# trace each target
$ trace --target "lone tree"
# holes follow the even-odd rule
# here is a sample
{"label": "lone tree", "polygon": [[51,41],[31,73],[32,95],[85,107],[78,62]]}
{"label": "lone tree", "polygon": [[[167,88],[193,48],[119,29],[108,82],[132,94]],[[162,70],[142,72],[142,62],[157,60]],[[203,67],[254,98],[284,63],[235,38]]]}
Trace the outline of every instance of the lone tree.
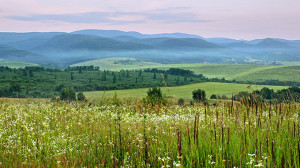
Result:
{"label": "lone tree", "polygon": [[114,73],[113,79],[113,83],[116,83],[116,75]]}
{"label": "lone tree", "polygon": [[206,94],[204,90],[198,89],[196,91],[195,89],[192,93],[193,95],[193,99],[197,102],[201,102],[202,101],[204,103],[206,99]]}
{"label": "lone tree", "polygon": [[74,80],[74,76],[72,71],[71,74],[71,80]]}
{"label": "lone tree", "polygon": [[151,105],[152,107],[156,105],[166,105],[167,101],[163,96],[162,93],[161,89],[156,87],[152,87],[154,88],[150,88],[147,92],[147,97],[143,99],[144,103],[148,105]]}
{"label": "lone tree", "polygon": [[152,88],[150,88],[147,92],[148,97],[156,97],[161,98],[162,96],[162,92],[160,88],[154,87]]}
{"label": "lone tree", "polygon": [[153,79],[156,79],[156,73],[153,74]]}

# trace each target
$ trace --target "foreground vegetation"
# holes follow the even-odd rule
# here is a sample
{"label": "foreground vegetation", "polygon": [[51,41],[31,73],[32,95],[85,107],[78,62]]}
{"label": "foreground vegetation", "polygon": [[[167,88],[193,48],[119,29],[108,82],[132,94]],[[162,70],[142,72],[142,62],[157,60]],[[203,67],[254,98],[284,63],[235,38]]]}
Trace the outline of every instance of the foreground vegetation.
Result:
{"label": "foreground vegetation", "polygon": [[0,164],[4,167],[143,167],[284,167],[300,167],[300,136],[299,127],[300,115],[299,104],[276,104],[272,103],[262,104],[253,100],[245,100],[241,102],[222,102],[215,106],[185,106],[169,105],[162,107],[149,108],[138,102],[126,101],[117,103],[113,100],[102,99],[95,102],[86,103],[80,102],[65,103],[59,102],[40,101],[27,99],[23,100],[1,99],[0,104]]}

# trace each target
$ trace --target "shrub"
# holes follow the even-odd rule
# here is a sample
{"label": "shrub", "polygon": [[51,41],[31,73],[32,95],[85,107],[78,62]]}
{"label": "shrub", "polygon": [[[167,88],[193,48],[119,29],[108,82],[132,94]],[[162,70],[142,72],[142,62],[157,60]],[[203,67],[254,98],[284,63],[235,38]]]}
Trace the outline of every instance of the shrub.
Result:
{"label": "shrub", "polygon": [[185,100],[183,98],[179,98],[181,99],[178,99],[178,105],[184,105]]}
{"label": "shrub", "polygon": [[222,95],[222,99],[225,99],[223,100],[228,99],[226,95]]}
{"label": "shrub", "polygon": [[66,101],[72,101],[76,100],[76,91],[72,88],[62,88],[60,92],[60,99]]}
{"label": "shrub", "polygon": [[85,95],[81,92],[80,91],[77,95],[77,100],[80,101],[86,101],[86,99]]}
{"label": "shrub", "polygon": [[55,97],[57,96],[52,96],[51,98],[51,102],[55,102],[59,101],[59,98]]}
{"label": "shrub", "polygon": [[216,94],[212,94],[210,98],[211,99],[217,99],[217,95]]}

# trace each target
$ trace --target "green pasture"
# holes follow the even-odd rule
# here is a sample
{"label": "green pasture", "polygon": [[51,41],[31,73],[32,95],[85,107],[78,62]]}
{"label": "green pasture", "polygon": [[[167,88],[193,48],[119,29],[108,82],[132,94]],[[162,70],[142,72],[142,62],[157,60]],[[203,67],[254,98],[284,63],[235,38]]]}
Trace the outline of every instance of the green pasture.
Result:
{"label": "green pasture", "polygon": [[114,57],[112,58],[100,59],[96,60],[92,60],[75,64],[71,66],[87,66],[92,65],[100,67],[101,70],[106,70],[119,71],[122,69],[142,69],[142,68],[150,66],[150,67],[155,66],[153,67],[163,65],[158,63],[152,62],[140,61],[133,58],[118,57]]}
{"label": "green pasture", "polygon": [[[246,91],[251,92],[254,90],[259,90],[265,87],[276,90],[285,88],[286,87],[279,86],[275,86],[253,85],[241,84],[227,83],[205,82],[206,83],[201,83],[182,86],[174,87],[165,87],[161,88],[163,93],[167,95],[177,99],[180,98],[192,98],[192,91],[196,89],[202,89],[206,91],[207,97],[209,97],[213,94],[220,95],[220,96],[225,95],[230,98],[232,94],[235,94],[241,91]],[[140,89],[117,90],[103,91],[98,91],[84,92],[85,95],[90,98],[113,97],[116,92],[118,97],[146,97],[148,88],[142,88]]]}

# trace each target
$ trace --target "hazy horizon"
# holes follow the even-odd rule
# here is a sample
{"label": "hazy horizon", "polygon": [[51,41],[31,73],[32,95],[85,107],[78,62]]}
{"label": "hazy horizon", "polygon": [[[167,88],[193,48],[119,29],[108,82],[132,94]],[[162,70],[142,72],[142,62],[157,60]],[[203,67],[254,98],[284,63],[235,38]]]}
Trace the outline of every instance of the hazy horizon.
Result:
{"label": "hazy horizon", "polygon": [[166,0],[162,1],[154,0],[150,2],[143,0],[118,0],[106,1],[88,0],[84,1],[78,0],[73,0],[71,4],[68,0],[20,0],[2,0],[0,12],[0,32],[70,32],[87,29],[134,31],[146,34],[175,33],[175,32],[199,35],[205,38],[221,37],[246,40],[270,38],[280,38],[292,40],[300,40],[300,13],[299,11],[300,1],[294,0],[267,0],[263,1],[257,0],[238,1],[234,0],[229,0],[225,1],[221,0],[202,1],[196,0],[183,1],[179,0]]}

